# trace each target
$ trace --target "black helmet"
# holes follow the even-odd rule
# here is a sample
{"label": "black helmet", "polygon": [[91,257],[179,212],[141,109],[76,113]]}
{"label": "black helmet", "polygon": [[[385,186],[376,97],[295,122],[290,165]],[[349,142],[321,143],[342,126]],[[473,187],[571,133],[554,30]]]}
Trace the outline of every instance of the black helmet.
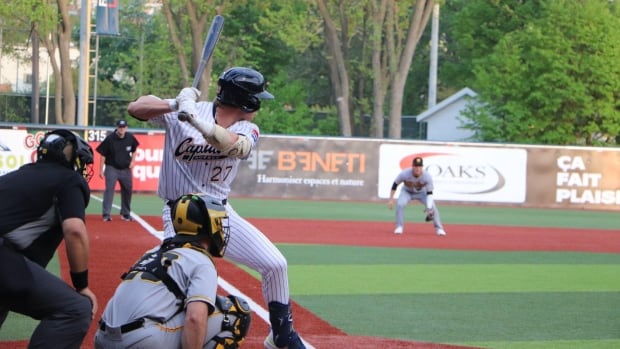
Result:
{"label": "black helmet", "polygon": [[265,90],[265,80],[262,74],[257,71],[250,68],[238,67],[234,67],[225,71],[220,77],[218,81],[218,87],[216,99],[220,103],[240,108],[243,112],[250,113],[259,110],[261,103],[260,99],[274,99],[273,95]]}
{"label": "black helmet", "polygon": [[198,194],[188,194],[182,196],[173,202],[172,206],[171,215],[176,235],[172,240],[174,242],[193,242],[205,238],[209,238],[209,253],[215,257],[223,257],[229,236],[228,216],[226,212],[225,207],[220,201],[206,195]]}
{"label": "black helmet", "polygon": [[[47,161],[60,163],[67,167],[72,169],[81,174],[85,179],[89,180],[92,176],[93,153],[92,149],[87,142],[73,132],[63,129],[47,132],[37,148],[37,161]],[[67,144],[72,144],[73,148],[70,159],[65,155],[64,150]]]}

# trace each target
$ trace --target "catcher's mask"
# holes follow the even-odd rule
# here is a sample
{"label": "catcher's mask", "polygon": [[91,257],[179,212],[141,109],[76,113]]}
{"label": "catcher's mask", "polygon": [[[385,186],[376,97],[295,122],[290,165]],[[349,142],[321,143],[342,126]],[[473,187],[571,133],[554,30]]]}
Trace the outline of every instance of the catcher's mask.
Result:
{"label": "catcher's mask", "polygon": [[225,206],[218,200],[206,195],[194,194],[188,194],[182,196],[173,202],[171,212],[174,227],[176,234],[172,241],[179,242],[191,242],[198,241],[203,238],[207,238],[209,246],[208,252],[215,257],[223,257],[229,236],[228,216],[225,210]]}
{"label": "catcher's mask", "polygon": [[257,71],[250,68],[238,67],[233,67],[222,73],[218,80],[218,87],[216,99],[219,103],[240,108],[243,112],[248,113],[254,112],[260,109],[261,103],[261,99],[274,99],[273,95],[265,90],[266,83],[262,74]]}
{"label": "catcher's mask", "polygon": [[[41,161],[58,162],[82,175],[88,181],[92,178],[93,174],[92,166],[93,162],[93,152],[89,144],[76,134],[70,131],[63,129],[47,132],[37,148],[37,161]],[[72,147],[70,152],[64,149],[70,144]]]}

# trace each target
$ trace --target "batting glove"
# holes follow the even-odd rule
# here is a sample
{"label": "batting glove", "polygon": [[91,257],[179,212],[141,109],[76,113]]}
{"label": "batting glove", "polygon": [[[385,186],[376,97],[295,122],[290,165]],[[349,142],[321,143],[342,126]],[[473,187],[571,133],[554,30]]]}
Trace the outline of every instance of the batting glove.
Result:
{"label": "batting glove", "polygon": [[177,102],[180,106],[182,102],[186,101],[190,101],[195,102],[197,101],[201,94],[201,92],[197,89],[193,87],[187,87],[182,89],[176,98]]}
{"label": "batting glove", "polygon": [[185,101],[181,101],[178,103],[179,109],[179,119],[180,119],[184,121],[186,120],[182,117],[195,116],[198,114],[196,103],[197,102],[190,100],[183,100]]}

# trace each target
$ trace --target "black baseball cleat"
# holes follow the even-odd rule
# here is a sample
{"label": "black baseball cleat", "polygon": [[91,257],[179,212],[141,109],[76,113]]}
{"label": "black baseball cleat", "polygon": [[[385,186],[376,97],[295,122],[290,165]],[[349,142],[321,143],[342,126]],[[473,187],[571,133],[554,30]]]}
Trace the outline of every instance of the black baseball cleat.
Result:
{"label": "black baseball cleat", "polygon": [[106,222],[112,221],[112,218],[108,216],[103,216],[103,221]]}
{"label": "black baseball cleat", "polygon": [[133,221],[133,220],[130,215],[122,215],[121,217],[123,221]]}

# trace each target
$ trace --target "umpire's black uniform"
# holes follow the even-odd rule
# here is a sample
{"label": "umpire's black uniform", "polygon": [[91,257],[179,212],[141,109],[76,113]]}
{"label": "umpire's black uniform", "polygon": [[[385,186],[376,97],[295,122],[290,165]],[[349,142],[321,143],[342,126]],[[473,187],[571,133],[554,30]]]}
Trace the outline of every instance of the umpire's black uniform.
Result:
{"label": "umpire's black uniform", "polygon": [[44,269],[54,254],[63,238],[62,221],[68,218],[84,218],[90,195],[90,190],[84,178],[77,172],[57,162],[39,162],[25,165],[13,172],[0,176],[0,327],[9,310],[42,320],[30,339],[29,348],[79,348],[88,329],[91,319],[91,304],[89,299],[79,293],[62,280]]}

